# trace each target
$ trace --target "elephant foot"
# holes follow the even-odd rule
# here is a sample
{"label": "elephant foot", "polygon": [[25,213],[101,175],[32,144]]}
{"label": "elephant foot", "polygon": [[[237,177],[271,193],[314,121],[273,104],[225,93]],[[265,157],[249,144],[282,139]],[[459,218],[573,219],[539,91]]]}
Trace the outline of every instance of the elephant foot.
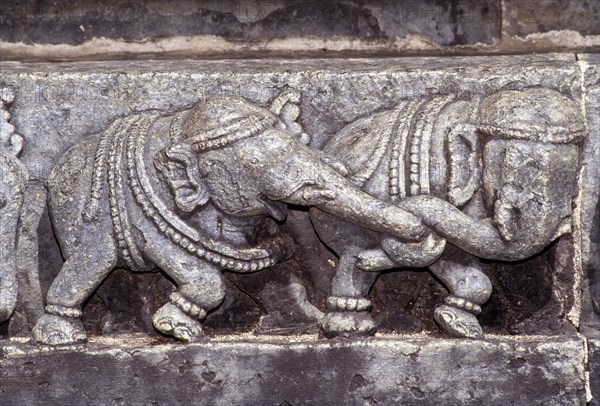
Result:
{"label": "elephant foot", "polygon": [[38,321],[33,330],[33,338],[39,343],[49,345],[63,345],[87,342],[87,338],[82,321],[78,318],[71,318],[50,314],[44,314]]}
{"label": "elephant foot", "polygon": [[205,336],[200,323],[186,314],[173,303],[167,303],[160,308],[154,315],[152,319],[154,327],[163,334],[171,336],[185,342],[190,342],[202,340]]}
{"label": "elephant foot", "polygon": [[325,336],[331,338],[338,336],[346,337],[365,336],[373,335],[375,332],[377,327],[375,321],[368,312],[364,311],[359,312],[353,311],[335,311],[326,313],[321,322],[321,327]]}
{"label": "elephant foot", "polygon": [[330,296],[327,300],[327,305],[328,311],[320,322],[322,330],[325,336],[330,338],[338,336],[347,337],[373,335],[378,327],[368,311],[371,306],[371,302],[366,298]]}
{"label": "elephant foot", "polygon": [[475,315],[465,310],[446,305],[442,305],[437,308],[434,313],[434,319],[445,332],[453,336],[458,337],[477,339],[483,339],[484,335],[481,327]]}

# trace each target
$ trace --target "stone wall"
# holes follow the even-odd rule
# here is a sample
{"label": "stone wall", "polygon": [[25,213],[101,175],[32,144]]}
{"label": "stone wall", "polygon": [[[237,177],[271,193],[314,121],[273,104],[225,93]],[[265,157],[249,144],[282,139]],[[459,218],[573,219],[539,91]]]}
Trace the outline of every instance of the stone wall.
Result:
{"label": "stone wall", "polygon": [[598,3],[588,0],[478,0],[334,1],[303,1],[281,0],[255,1],[188,1],[172,2],[160,0],[136,1],[117,0],[92,2],[73,0],[62,2],[48,2],[7,0],[3,2],[0,9],[2,59],[21,60],[69,60],[135,58],[314,56],[318,57],[376,55],[382,56],[520,53],[527,52],[596,52],[600,40]]}
{"label": "stone wall", "polygon": [[[0,311],[15,301],[10,319],[0,321],[0,397],[3,404],[274,404],[428,405],[505,404],[525,405],[600,404],[600,57],[600,3],[584,0],[291,1],[80,1],[53,2],[8,0],[0,2],[0,92],[2,103],[0,180],[13,187],[22,202],[17,224],[6,203],[9,195],[0,183],[0,211],[2,215]],[[48,178],[68,149],[104,131],[114,120],[145,112],[171,115],[217,96],[238,96],[267,109],[285,92],[298,92],[296,120],[310,149],[321,150],[349,125],[395,109],[404,102],[450,96],[461,102],[474,102],[503,91],[524,92],[530,89],[549,89],[570,99],[584,118],[588,136],[579,145],[578,181],[564,186],[574,190],[570,231],[533,256],[517,261],[481,260],[481,268],[494,287],[478,318],[485,340],[453,339],[433,318],[434,311],[445,303],[448,290],[439,278],[421,268],[400,267],[363,280],[377,332],[373,338],[349,335],[327,340],[322,321],[331,309],[330,298],[342,259],[314,230],[315,217],[307,208],[291,204],[286,221],[278,223],[282,233],[292,237],[296,253],[288,260],[251,275],[224,271],[225,299],[202,322],[208,341],[184,345],[156,331],[152,318],[179,283],[163,272],[135,273],[120,266],[93,291],[82,308],[82,323],[90,342],[54,347],[36,344],[30,334],[44,312],[47,291],[64,264],[66,240],[59,238],[48,204]],[[4,279],[9,265],[15,268],[15,280]],[[17,226],[12,242],[6,224]]]}

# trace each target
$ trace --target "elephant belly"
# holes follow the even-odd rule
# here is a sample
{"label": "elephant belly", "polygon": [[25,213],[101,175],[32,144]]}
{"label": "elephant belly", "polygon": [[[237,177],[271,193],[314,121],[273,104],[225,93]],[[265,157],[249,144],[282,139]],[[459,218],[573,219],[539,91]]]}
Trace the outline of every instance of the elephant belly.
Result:
{"label": "elephant belly", "polygon": [[376,247],[378,243],[378,233],[362,228],[350,222],[340,219],[340,218],[312,207],[309,214],[314,227],[318,235],[323,242],[338,255],[342,255],[347,248],[353,246],[367,249]]}
{"label": "elephant belly", "polygon": [[[372,196],[384,201],[390,201],[389,187],[390,135],[374,131],[377,127],[374,123],[380,125],[389,119],[393,112],[385,112],[352,124],[338,134],[334,140],[324,148],[324,152],[333,157],[344,165],[349,171],[348,178],[353,184]],[[312,208],[310,212],[311,219],[320,239],[340,256],[351,247],[359,247],[365,249],[376,248],[379,244],[379,233],[368,230],[317,209]],[[356,148],[349,153],[346,144],[351,144]],[[366,127],[370,131],[363,131]],[[369,178],[364,178],[367,173]]]}
{"label": "elephant belly", "polygon": [[[320,238],[335,252],[339,255],[349,247],[360,247],[365,249],[369,249],[377,247],[379,243],[379,233],[368,230],[357,225],[315,208],[310,209],[311,220]],[[388,192],[387,181],[387,173],[388,169],[387,160],[383,160],[375,171],[373,175],[362,188],[366,192],[371,195],[385,201],[390,201]]]}

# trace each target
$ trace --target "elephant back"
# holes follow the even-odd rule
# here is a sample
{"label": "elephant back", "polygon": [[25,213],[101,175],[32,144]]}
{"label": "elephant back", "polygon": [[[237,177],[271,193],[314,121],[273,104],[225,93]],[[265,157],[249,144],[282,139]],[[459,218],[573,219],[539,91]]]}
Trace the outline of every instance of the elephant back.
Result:
{"label": "elephant back", "polygon": [[373,175],[385,156],[393,137],[393,133],[409,102],[402,102],[395,109],[377,113],[357,120],[343,128],[324,146],[323,151],[344,164],[348,171],[348,179],[361,188]]}
{"label": "elephant back", "polygon": [[443,108],[454,100],[454,95],[443,95],[421,100],[402,101],[393,109],[362,118],[346,126],[327,143],[323,151],[344,164],[348,171],[348,179],[358,186],[379,197],[386,197],[393,201],[411,195],[430,194],[430,159],[435,123]]}

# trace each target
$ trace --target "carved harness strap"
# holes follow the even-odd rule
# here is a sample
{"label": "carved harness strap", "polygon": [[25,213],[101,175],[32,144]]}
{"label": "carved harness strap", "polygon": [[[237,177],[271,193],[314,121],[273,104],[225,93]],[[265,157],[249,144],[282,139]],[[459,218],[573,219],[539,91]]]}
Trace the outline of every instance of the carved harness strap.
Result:
{"label": "carved harness strap", "polygon": [[107,182],[108,184],[108,198],[110,214],[117,246],[121,257],[130,269],[141,270],[147,269],[151,266],[145,262],[132,237],[125,203],[122,174],[122,164],[124,149],[125,135],[131,134],[138,127],[143,115],[135,115],[122,119],[115,120],[102,136],[98,144],[94,161],[90,194],[82,213],[83,220],[89,222],[97,220],[101,198]]}
{"label": "carved harness strap", "polygon": [[431,139],[436,119],[444,107],[455,98],[451,94],[424,101],[410,102],[394,125],[394,129],[392,134],[394,141],[390,155],[389,192],[392,201],[397,201],[409,195],[430,194],[430,170],[429,166]]}
{"label": "carved harness strap", "polygon": [[[95,157],[90,194],[82,215],[85,221],[94,221],[97,217],[104,185],[108,184],[109,207],[116,242],[121,256],[129,268],[139,271],[151,269],[153,264],[148,264],[133,238],[125,199],[127,187],[146,216],[158,229],[164,235],[177,245],[194,255],[218,266],[240,272],[254,272],[273,265],[282,257],[285,241],[278,236],[270,239],[253,248],[238,248],[232,245],[209,238],[188,225],[161,201],[153,187],[147,172],[144,152],[149,129],[159,116],[158,114],[144,113],[117,120],[105,131],[99,142]],[[183,114],[179,113],[173,119],[170,131],[172,137],[177,133]],[[128,183],[124,185],[123,178],[125,168]]]}
{"label": "carved harness strap", "polygon": [[[129,141],[136,132],[147,132],[150,126],[157,116],[155,115],[143,115],[125,119],[125,125],[118,130],[117,136],[114,137],[109,156],[109,169],[108,173],[109,185],[109,201],[111,216],[113,220],[113,225],[119,249],[128,266],[133,270],[146,270],[152,267],[150,264],[146,263],[133,238],[131,230],[125,198],[125,188],[122,177],[123,168],[122,161],[125,147],[125,143]],[[129,170],[130,163],[128,159],[127,164]]]}
{"label": "carved harness strap", "polygon": [[364,186],[373,175],[384,158],[390,142],[390,140],[394,140],[394,134],[405,111],[410,106],[410,102],[402,102],[391,111],[382,125],[381,132],[381,136],[375,147],[370,155],[368,160],[363,167],[349,178],[351,182],[360,187]]}
{"label": "carved harness strap", "polygon": [[256,248],[240,249],[228,244],[216,241],[200,234],[187,225],[158,198],[158,194],[153,190],[150,180],[146,172],[143,152],[146,140],[147,131],[137,133],[135,142],[131,141],[131,146],[128,150],[128,161],[130,165],[130,183],[135,198],[146,215],[162,233],[166,235],[174,242],[189,252],[218,266],[240,272],[256,271],[271,266],[277,262],[276,256],[283,248],[283,241],[277,237]]}
{"label": "carved harness strap", "polygon": [[393,141],[392,150],[390,155],[389,188],[390,199],[393,201],[406,197],[406,182],[405,159],[405,153],[411,127],[412,118],[423,103],[423,101],[412,101],[405,104],[401,104],[402,110],[396,119],[391,132],[391,136]]}

